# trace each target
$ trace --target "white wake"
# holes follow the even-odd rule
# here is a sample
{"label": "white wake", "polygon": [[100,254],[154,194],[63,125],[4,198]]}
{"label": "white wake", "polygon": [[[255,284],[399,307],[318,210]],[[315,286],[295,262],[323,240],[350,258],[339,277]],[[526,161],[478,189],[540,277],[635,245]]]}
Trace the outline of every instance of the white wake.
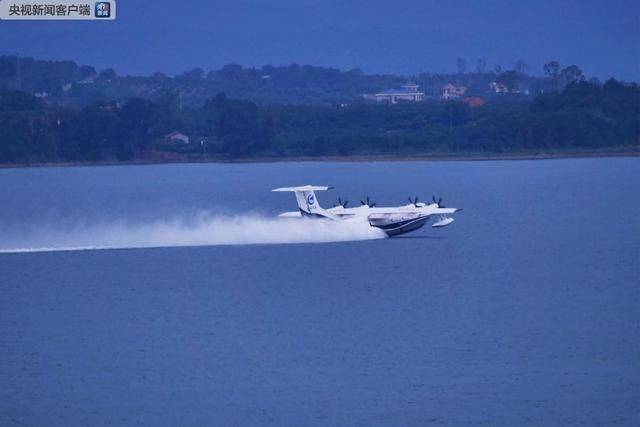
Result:
{"label": "white wake", "polygon": [[0,235],[0,253],[59,251],[102,249],[146,248],[188,246],[266,244],[313,243],[378,239],[386,237],[385,233],[365,222],[357,223],[310,219],[300,219],[268,218],[256,215],[228,216],[201,214],[195,218],[158,221],[147,223],[130,224],[125,221],[117,221],[80,225],[69,227],[37,226],[25,231]]}

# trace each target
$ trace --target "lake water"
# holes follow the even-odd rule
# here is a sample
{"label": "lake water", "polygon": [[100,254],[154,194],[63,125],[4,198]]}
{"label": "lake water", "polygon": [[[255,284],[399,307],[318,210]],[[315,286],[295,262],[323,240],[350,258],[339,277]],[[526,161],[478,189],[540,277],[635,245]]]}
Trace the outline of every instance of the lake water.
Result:
{"label": "lake water", "polygon": [[[417,425],[640,425],[640,158],[605,158],[533,161],[222,164],[49,168],[0,170],[0,425],[119,425]],[[403,204],[408,196],[442,196],[446,206],[464,208],[450,228],[430,229],[387,240],[368,229],[334,229],[323,225],[282,223],[271,219],[279,212],[297,209],[292,194],[268,192],[275,187],[307,184],[336,185],[336,190],[318,194],[320,203],[331,206],[339,195],[355,204],[367,194],[381,205]]]}

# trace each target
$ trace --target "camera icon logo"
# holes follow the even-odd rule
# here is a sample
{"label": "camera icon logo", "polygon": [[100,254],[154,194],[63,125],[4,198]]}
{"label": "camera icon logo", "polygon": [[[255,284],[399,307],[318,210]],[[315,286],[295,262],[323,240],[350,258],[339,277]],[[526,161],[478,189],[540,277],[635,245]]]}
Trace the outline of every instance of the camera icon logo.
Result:
{"label": "camera icon logo", "polygon": [[95,5],[95,17],[98,18],[110,18],[111,14],[111,6],[110,2],[96,2]]}

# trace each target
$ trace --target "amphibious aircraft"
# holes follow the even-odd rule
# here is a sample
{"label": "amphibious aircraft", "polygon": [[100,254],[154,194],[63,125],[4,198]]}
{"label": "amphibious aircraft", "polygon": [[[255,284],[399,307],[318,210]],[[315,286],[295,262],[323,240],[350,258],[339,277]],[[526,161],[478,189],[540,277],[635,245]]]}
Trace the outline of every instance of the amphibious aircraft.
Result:
{"label": "amphibious aircraft", "polygon": [[367,222],[373,227],[381,229],[389,236],[393,236],[410,232],[418,229],[425,225],[431,217],[436,217],[436,222],[431,226],[437,228],[447,226],[453,222],[452,214],[462,209],[456,208],[447,208],[442,205],[442,199],[432,198],[432,202],[428,203],[419,202],[417,197],[413,198],[409,197],[409,204],[395,207],[379,207],[367,197],[360,201],[362,205],[352,208],[347,208],[348,201],[343,201],[338,197],[338,204],[328,209],[322,208],[316,198],[315,191],[324,191],[334,188],[327,186],[320,186],[306,185],[295,187],[285,187],[273,189],[274,192],[294,192],[299,210],[292,212],[284,212],[278,216],[283,217],[313,217],[341,221],[358,221]]}

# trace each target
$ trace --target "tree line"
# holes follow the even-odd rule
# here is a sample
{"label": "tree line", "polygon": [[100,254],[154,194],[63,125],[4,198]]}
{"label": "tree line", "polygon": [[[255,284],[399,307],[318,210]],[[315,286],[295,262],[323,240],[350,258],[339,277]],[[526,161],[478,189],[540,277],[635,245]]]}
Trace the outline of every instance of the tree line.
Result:
{"label": "tree line", "polygon": [[[514,96],[507,96],[481,107],[471,108],[464,103],[439,101],[385,105],[362,103],[345,105],[293,105],[259,106],[253,101],[229,98],[222,92],[199,107],[181,107],[179,94],[166,88],[153,100],[132,97],[122,104],[114,101],[96,103],[82,107],[50,106],[28,93],[14,90],[0,90],[0,163],[153,160],[163,153],[177,159],[193,160],[213,157],[223,159],[305,156],[334,156],[375,154],[398,155],[502,153],[532,151],[551,152],[559,150],[637,150],[640,142],[640,91],[637,84],[625,84],[612,79],[602,84],[578,79],[565,86],[562,91],[545,93],[530,99]],[[177,130],[191,137],[189,145],[166,140],[164,135]]]}
{"label": "tree line", "polygon": [[544,76],[529,75],[526,63],[521,60],[514,64],[512,69],[503,69],[499,64],[490,69],[482,57],[474,70],[468,70],[464,59],[457,60],[458,73],[424,73],[408,76],[384,74],[366,74],[358,68],[347,70],[307,65],[244,67],[237,64],[229,64],[215,70],[194,68],[174,76],[168,76],[159,72],[146,76],[119,75],[111,68],[98,71],[93,67],[69,61],[49,61],[8,55],[0,57],[0,89],[18,90],[35,94],[47,104],[82,106],[113,100],[123,102],[132,97],[157,100],[163,89],[169,89],[179,94],[181,104],[186,107],[201,107],[218,93],[223,92],[230,98],[251,100],[259,106],[276,105],[332,105],[346,103],[362,102],[362,95],[398,87],[409,81],[415,82],[428,97],[441,97],[443,86],[450,83],[467,87],[466,95],[491,97],[490,83],[499,82],[509,90],[533,95],[544,92],[561,90],[565,85],[584,78],[580,69],[574,65],[562,66],[556,61],[550,61],[543,66]]}

